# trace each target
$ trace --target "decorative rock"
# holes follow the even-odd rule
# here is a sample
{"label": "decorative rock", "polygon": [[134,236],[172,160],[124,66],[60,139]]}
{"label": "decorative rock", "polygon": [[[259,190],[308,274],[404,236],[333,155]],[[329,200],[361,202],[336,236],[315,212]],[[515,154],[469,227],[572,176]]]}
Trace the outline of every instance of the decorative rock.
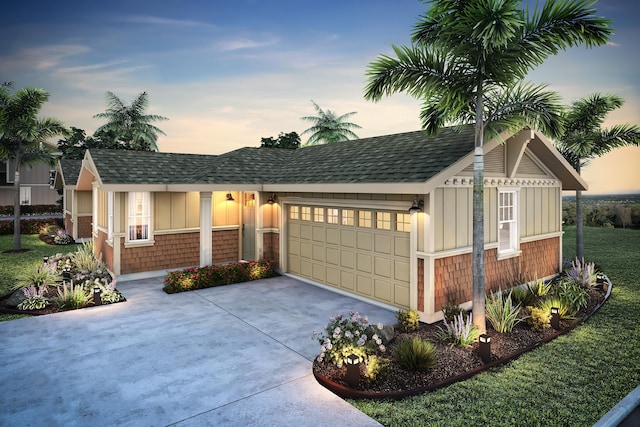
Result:
{"label": "decorative rock", "polygon": [[26,299],[26,297],[22,289],[17,289],[17,290],[13,292],[11,296],[7,299],[6,304],[6,306],[12,308],[16,308],[20,303]]}
{"label": "decorative rock", "polygon": [[393,325],[384,325],[382,330],[379,333],[383,341],[384,345],[387,345],[394,339],[395,335],[395,329]]}

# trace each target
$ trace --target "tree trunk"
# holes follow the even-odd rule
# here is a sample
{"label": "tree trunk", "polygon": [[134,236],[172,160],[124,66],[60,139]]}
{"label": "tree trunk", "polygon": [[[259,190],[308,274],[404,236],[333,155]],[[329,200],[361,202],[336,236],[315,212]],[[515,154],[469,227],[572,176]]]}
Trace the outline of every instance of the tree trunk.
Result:
{"label": "tree trunk", "polygon": [[484,254],[484,198],[483,194],[484,180],[483,130],[483,89],[482,82],[480,80],[477,91],[474,158],[473,169],[474,176],[473,185],[473,224],[472,228],[473,232],[473,264],[472,268],[473,274],[473,290],[472,309],[473,323],[482,333],[486,333],[485,298],[485,277]]}
{"label": "tree trunk", "polygon": [[16,164],[15,163],[14,182],[14,228],[13,251],[21,251],[21,236],[20,232],[21,220],[20,203],[21,205],[20,188],[20,165],[21,159],[19,150],[17,149],[15,158]]}
{"label": "tree trunk", "polygon": [[[578,190],[576,192],[576,256],[579,260],[584,258],[584,251],[583,228],[583,218],[582,195],[582,191]],[[579,160],[576,166],[576,170],[580,176],[580,162]]]}

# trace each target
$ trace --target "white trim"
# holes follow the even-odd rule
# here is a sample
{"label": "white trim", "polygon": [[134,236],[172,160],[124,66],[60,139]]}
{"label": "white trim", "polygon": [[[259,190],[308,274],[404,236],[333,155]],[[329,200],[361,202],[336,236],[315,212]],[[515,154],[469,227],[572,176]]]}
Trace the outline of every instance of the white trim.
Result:
{"label": "white trim", "polygon": [[558,231],[560,232],[555,232],[538,235],[523,237],[519,238],[521,243],[526,243],[558,237],[562,237],[563,233],[562,231]]}
{"label": "white trim", "polygon": [[292,204],[328,207],[351,208],[374,209],[379,209],[397,211],[403,211],[407,212],[412,203],[408,201],[367,200],[353,199],[310,198],[287,196],[281,198],[283,204]]}

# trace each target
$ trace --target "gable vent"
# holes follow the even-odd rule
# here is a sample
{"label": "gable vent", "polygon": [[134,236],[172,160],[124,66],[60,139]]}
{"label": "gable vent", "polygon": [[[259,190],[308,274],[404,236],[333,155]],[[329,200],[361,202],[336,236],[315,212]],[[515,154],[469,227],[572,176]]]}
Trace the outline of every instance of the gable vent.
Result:
{"label": "gable vent", "polygon": [[516,174],[516,176],[532,176],[539,177],[543,176],[545,177],[549,175],[530,157],[528,153],[525,152],[522,158]]}

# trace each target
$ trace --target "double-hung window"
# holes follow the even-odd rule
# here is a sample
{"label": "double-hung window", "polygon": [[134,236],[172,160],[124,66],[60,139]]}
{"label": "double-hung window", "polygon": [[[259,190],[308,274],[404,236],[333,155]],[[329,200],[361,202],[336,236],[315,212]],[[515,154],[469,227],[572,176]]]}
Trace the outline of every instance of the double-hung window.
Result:
{"label": "double-hung window", "polygon": [[128,192],[128,233],[129,241],[140,241],[149,240],[150,224],[150,192]]}
{"label": "double-hung window", "polygon": [[504,254],[511,252],[516,252],[518,249],[518,241],[517,218],[518,213],[517,206],[517,191],[499,191],[498,216],[499,221],[498,228],[499,252]]}

